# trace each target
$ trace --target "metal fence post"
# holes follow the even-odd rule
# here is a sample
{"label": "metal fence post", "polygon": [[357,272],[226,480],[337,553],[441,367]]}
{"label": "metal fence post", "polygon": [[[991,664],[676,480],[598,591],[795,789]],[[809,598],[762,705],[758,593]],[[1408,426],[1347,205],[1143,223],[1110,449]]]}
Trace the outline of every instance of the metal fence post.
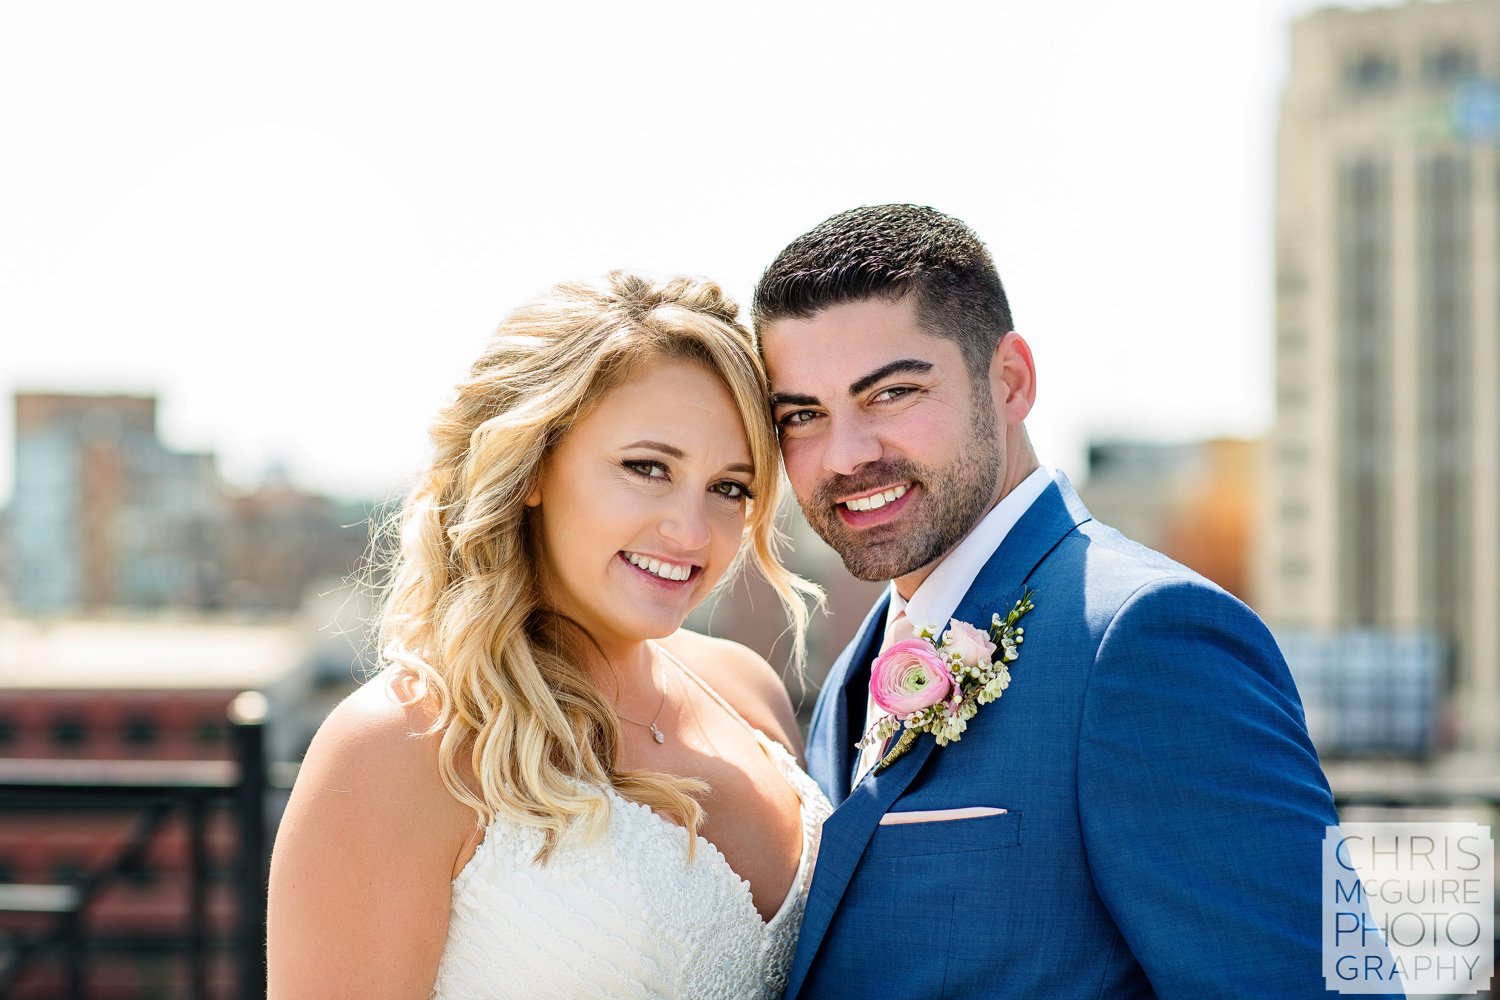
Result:
{"label": "metal fence post", "polygon": [[268,701],[260,692],[246,691],[237,696],[231,704],[228,713],[232,728],[240,771],[236,805],[240,851],[239,894],[240,927],[239,931],[242,995],[245,1000],[259,1000],[266,995],[266,918],[268,875],[265,805],[267,774],[265,755],[264,727],[268,713]]}

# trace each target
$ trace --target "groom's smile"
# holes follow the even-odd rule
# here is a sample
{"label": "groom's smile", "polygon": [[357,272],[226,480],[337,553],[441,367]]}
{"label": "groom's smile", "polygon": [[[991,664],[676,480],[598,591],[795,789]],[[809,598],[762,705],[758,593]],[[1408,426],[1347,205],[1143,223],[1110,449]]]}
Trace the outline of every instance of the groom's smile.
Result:
{"label": "groom's smile", "polygon": [[854,497],[849,497],[836,501],[845,522],[855,527],[863,527],[888,521],[906,507],[905,499],[911,492],[915,484],[911,482],[905,482],[864,492]]}

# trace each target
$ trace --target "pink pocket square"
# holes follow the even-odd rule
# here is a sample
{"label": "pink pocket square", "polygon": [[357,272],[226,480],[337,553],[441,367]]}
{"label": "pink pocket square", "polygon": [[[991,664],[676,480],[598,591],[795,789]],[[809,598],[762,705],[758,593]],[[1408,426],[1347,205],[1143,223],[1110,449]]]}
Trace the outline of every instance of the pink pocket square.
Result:
{"label": "pink pocket square", "polygon": [[883,815],[878,823],[882,826],[937,822],[985,817],[1005,814],[1007,809],[984,806],[974,806],[946,809],[899,812],[890,812]]}

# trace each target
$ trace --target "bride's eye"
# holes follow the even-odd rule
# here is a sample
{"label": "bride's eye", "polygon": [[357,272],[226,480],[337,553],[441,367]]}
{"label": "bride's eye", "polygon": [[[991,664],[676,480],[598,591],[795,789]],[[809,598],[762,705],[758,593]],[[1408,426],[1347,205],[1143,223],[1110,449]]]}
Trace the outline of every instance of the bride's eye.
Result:
{"label": "bride's eye", "polygon": [[749,487],[742,483],[732,480],[726,480],[711,485],[710,490],[728,499],[736,501],[753,499],[753,495]]}
{"label": "bride's eye", "polygon": [[650,460],[626,460],[621,463],[623,467],[642,478],[664,480],[669,479],[668,470],[664,464]]}

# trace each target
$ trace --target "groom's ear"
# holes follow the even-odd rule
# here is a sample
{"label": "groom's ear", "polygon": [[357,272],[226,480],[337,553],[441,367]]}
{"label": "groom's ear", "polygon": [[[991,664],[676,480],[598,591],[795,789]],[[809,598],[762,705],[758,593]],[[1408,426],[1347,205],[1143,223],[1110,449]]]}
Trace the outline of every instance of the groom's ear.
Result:
{"label": "groom's ear", "polygon": [[1002,336],[991,359],[990,372],[990,389],[999,419],[1008,426],[1020,425],[1029,414],[1036,397],[1036,370],[1030,347],[1018,333],[1011,331]]}

